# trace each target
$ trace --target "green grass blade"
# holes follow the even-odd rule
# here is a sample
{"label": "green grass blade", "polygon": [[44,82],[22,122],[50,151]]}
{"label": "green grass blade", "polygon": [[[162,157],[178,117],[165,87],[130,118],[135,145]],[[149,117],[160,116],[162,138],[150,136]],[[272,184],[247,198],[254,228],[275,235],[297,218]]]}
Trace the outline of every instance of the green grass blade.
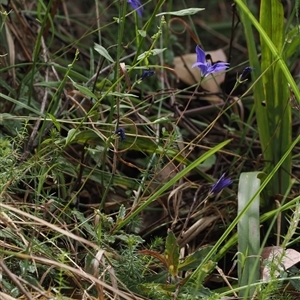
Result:
{"label": "green grass blade", "polygon": [[[257,282],[259,279],[260,270],[257,259],[257,255],[260,249],[260,214],[259,212],[260,198],[258,194],[251,202],[251,204],[247,210],[242,214],[238,226],[238,271],[239,287],[246,287],[250,284]],[[261,172],[249,172],[247,173],[242,173],[239,180],[238,199],[238,213],[242,212],[247,205],[249,201],[257,191],[259,189],[261,181],[258,176]],[[255,288],[240,290],[239,296],[242,297],[248,296],[252,297],[255,291]]]}

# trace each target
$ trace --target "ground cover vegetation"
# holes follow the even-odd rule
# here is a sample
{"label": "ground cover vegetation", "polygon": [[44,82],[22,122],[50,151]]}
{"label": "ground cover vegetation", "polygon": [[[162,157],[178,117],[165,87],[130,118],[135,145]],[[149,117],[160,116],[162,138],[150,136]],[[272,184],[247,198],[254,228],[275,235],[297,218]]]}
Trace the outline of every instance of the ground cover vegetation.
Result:
{"label": "ground cover vegetation", "polygon": [[194,1],[153,0],[77,1],[42,0],[36,1],[0,0],[0,233],[0,299],[299,299],[300,285],[298,264],[300,260],[298,220],[300,216],[299,191],[299,48],[300,42],[299,1],[210,0]]}

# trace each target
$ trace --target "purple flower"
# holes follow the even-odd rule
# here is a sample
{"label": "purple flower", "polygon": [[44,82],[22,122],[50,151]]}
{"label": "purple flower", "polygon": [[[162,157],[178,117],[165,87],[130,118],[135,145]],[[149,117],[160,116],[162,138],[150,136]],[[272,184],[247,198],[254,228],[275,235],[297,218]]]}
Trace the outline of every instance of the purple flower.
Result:
{"label": "purple flower", "polygon": [[225,178],[225,174],[224,172],[217,182],[213,184],[210,190],[209,195],[215,195],[219,193],[221,191],[228,186],[232,184],[232,180],[229,178]]}
{"label": "purple flower", "polygon": [[144,70],[141,76],[140,75],[140,80],[144,80],[146,77],[150,77],[150,76],[154,75],[155,72],[152,70]]}
{"label": "purple flower", "polygon": [[243,70],[241,75],[240,75],[239,79],[241,82],[247,80],[249,75],[254,69],[251,67],[249,66],[247,67]]}
{"label": "purple flower", "polygon": [[144,9],[141,5],[142,5],[139,0],[127,0],[127,3],[130,4],[133,9],[136,10],[139,17],[142,17],[142,13]]}
{"label": "purple flower", "polygon": [[229,63],[220,62],[214,63],[216,64],[211,65],[211,63],[207,61],[206,60],[205,52],[197,45],[196,48],[197,58],[197,62],[192,65],[192,69],[193,68],[197,65],[200,69],[203,77],[205,77],[213,73],[225,70],[229,67]]}
{"label": "purple flower", "polygon": [[120,137],[121,141],[124,141],[126,138],[125,130],[123,128],[119,128],[115,131],[115,135],[116,134]]}

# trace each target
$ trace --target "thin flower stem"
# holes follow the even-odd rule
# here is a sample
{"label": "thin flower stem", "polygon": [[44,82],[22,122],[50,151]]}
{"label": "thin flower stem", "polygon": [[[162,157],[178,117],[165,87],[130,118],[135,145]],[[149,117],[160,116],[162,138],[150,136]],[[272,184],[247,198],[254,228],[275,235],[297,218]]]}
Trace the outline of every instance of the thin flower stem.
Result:
{"label": "thin flower stem", "polygon": [[198,194],[201,189],[202,186],[199,186],[195,193],[192,204],[190,208],[187,216],[183,227],[181,232],[180,236],[182,239],[185,232],[191,215],[194,209],[195,204],[198,198]]}

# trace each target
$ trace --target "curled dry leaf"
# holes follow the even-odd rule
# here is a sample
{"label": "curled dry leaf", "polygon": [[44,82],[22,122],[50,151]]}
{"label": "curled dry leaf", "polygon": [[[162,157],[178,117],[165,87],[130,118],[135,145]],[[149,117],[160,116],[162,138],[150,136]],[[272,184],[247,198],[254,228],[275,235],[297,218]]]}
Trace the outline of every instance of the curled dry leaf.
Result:
{"label": "curled dry leaf", "polygon": [[[293,249],[284,249],[281,247],[277,246],[274,246],[270,247],[265,247],[262,252],[262,264],[261,268],[262,270],[261,274],[261,278],[264,282],[270,278],[270,274],[272,266],[276,266],[279,270],[286,270],[293,266],[299,262],[300,262],[300,253],[297,251]],[[279,275],[279,271],[275,271],[273,275],[277,276]],[[266,260],[270,262],[266,264],[264,261]]]}
{"label": "curled dry leaf", "polygon": [[[199,68],[197,67],[192,68],[192,65],[196,62],[197,58],[196,53],[192,53],[179,56],[175,57],[173,62],[174,66],[175,73],[180,80],[188,85],[193,85],[201,81],[201,73]],[[225,76],[224,71],[213,74],[214,76],[210,75],[204,78],[201,84],[202,88],[211,93],[218,93],[220,90],[219,85],[224,82]],[[206,52],[206,54],[210,54],[211,57],[214,62],[219,61],[227,62],[227,57],[222,49],[218,49],[218,50]],[[210,95],[202,98],[207,100],[211,103],[217,103],[222,102],[222,99],[216,95]]]}

